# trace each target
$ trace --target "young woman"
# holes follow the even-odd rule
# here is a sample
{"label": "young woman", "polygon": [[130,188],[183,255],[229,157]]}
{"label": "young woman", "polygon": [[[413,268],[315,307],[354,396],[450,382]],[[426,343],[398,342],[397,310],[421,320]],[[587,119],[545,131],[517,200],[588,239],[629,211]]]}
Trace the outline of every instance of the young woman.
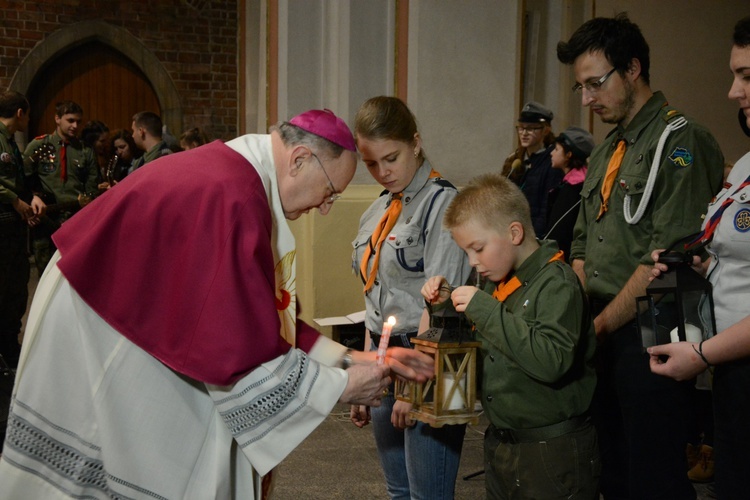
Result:
{"label": "young woman", "polygon": [[594,141],[592,135],[585,130],[577,127],[569,127],[556,138],[554,148],[550,154],[552,168],[561,171],[563,175],[562,182],[549,192],[547,223],[547,234],[538,236],[543,239],[556,240],[560,249],[564,252],[566,261],[570,262],[569,258],[574,226],[578,215],[580,203],[580,195],[587,170],[587,159],[594,147]]}
{"label": "young woman", "polygon": [[[462,284],[467,280],[470,270],[466,256],[442,226],[443,213],[457,193],[456,188],[441,177],[426,158],[414,115],[398,98],[381,96],[370,99],[360,107],[355,120],[355,136],[362,160],[373,178],[386,189],[361,217],[358,234],[354,242],[353,265],[362,278],[367,313],[365,323],[371,339],[371,349],[377,349],[384,321],[392,315],[397,321],[390,338],[390,345],[411,347],[409,339],[417,334],[425,307],[420,291],[427,277],[441,275],[454,284]],[[409,418],[410,404],[395,400],[391,389],[379,408],[374,408],[352,407],[352,421],[361,428],[372,419],[377,446],[386,479],[388,492],[392,499],[452,499],[466,425],[447,425],[437,429]]]}
{"label": "young woman", "polygon": [[[718,334],[700,342],[679,342],[648,348],[652,372],[680,380],[689,380],[715,365],[713,379],[715,477],[716,493],[720,499],[747,499],[747,451],[750,446],[750,355],[750,316],[747,311],[750,298],[750,225],[747,221],[750,213],[750,152],[739,160],[731,170],[722,189],[709,204],[700,241],[709,241],[707,248],[710,258],[701,264],[696,256],[694,265],[705,274],[713,286],[714,310]],[[750,16],[739,21],[735,27],[729,66],[734,77],[728,96],[738,102],[740,127],[750,137]],[[666,270],[666,265],[656,263],[654,276]],[[661,359],[668,355],[666,362]],[[658,250],[653,256],[658,258]]]}

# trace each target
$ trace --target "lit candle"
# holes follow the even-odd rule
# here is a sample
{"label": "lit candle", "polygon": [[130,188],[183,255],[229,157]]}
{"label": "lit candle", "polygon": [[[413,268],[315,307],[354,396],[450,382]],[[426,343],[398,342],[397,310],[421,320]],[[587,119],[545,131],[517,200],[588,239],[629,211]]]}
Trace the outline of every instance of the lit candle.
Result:
{"label": "lit candle", "polygon": [[387,321],[383,326],[383,330],[381,334],[377,352],[377,364],[380,365],[384,364],[387,350],[391,333],[393,327],[396,323],[396,320],[394,316],[390,316]]}

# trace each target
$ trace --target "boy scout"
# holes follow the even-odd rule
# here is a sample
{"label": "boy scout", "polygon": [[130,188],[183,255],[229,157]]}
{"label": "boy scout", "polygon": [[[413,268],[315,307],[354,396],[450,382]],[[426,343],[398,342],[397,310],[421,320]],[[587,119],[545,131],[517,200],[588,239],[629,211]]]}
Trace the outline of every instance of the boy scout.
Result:
{"label": "boy scout", "polygon": [[487,498],[555,498],[596,499],[600,466],[596,433],[588,415],[596,381],[593,364],[595,338],[587,301],[576,275],[564,260],[555,242],[548,239],[541,244],[535,238],[528,201],[518,187],[500,174],[486,174],[475,179],[459,193],[445,212],[444,223],[455,241],[468,255],[470,264],[489,281],[483,290],[472,286],[461,286],[452,291],[443,276],[433,277],[423,287],[422,294],[430,303],[442,303],[450,297],[455,308],[473,322],[483,345],[482,403],[490,422],[484,445]]}
{"label": "boy scout", "polygon": [[28,296],[29,262],[27,251],[28,225],[36,225],[43,214],[45,206],[41,199],[33,195],[26,185],[21,154],[14,140],[14,134],[18,131],[25,131],[29,120],[29,101],[22,95],[13,91],[0,92],[0,354],[13,369],[17,364],[21,346],[18,341],[22,318],[26,310]]}
{"label": "boy scout", "polygon": [[684,117],[681,112],[669,105],[663,93],[651,91],[649,47],[639,28],[622,13],[614,18],[595,18],[582,25],[567,42],[559,42],[557,50],[559,61],[572,65],[577,83],[572,89],[582,95],[582,104],[616,127],[592,153],[582,192],[582,201],[571,248],[572,266],[582,281],[590,299],[597,337],[602,344],[598,385],[592,409],[601,444],[603,466],[601,487],[604,498],[695,498],[695,492],[686,475],[685,451],[691,382],[681,383],[652,374],[635,325],[635,298],[644,294],[652,266],[651,251],[672,245],[700,229],[701,215],[721,184],[724,161],[718,145],[707,129]]}
{"label": "boy scout", "polygon": [[27,177],[31,177],[33,189],[41,194],[48,206],[47,216],[42,224],[33,231],[33,246],[36,265],[41,275],[54,250],[50,236],[64,221],[88,203],[97,191],[97,172],[98,168],[94,152],[83,144],[77,137],[77,132],[82,120],[83,111],[80,105],[71,101],[64,101],[57,104],[55,117],[56,127],[55,132],[37,137],[28,144],[24,154],[25,173]]}

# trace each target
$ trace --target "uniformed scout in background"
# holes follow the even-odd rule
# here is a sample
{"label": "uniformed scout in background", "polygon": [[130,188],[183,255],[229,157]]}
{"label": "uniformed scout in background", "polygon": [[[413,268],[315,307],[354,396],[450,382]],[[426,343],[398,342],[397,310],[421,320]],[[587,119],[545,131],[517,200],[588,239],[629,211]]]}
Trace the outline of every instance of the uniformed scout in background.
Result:
{"label": "uniformed scout in background", "polygon": [[132,133],[136,146],[145,151],[145,154],[135,161],[130,172],[162,156],[173,153],[162,136],[163,126],[161,118],[153,112],[143,111],[134,115],[132,125]]}
{"label": "uniformed scout in background", "polygon": [[[17,365],[20,352],[20,345],[18,341],[22,318],[26,310],[28,296],[29,262],[27,252],[28,226],[37,225],[46,208],[43,201],[28,188],[25,182],[22,157],[14,138],[15,132],[25,131],[29,121],[30,106],[28,100],[22,95],[14,91],[0,92],[0,354],[8,365],[13,368]],[[0,434],[4,433],[4,426],[0,430]]]}
{"label": "uniformed scout in background", "polygon": [[88,203],[97,192],[97,176],[98,168],[94,152],[78,139],[77,133],[82,121],[83,110],[76,102],[64,101],[57,104],[55,116],[56,128],[54,132],[37,137],[28,144],[24,154],[24,162],[27,176],[31,178],[32,186],[35,192],[39,192],[47,205],[47,216],[43,218],[42,223],[32,231],[33,245],[36,266],[40,276],[55,249],[50,236],[62,223]]}
{"label": "uniformed scout in background", "polygon": [[558,60],[573,67],[576,83],[573,89],[582,95],[582,106],[589,106],[603,122],[616,125],[604,141],[593,150],[582,192],[582,202],[571,248],[572,265],[590,298],[597,337],[601,345],[598,385],[592,409],[598,427],[603,464],[601,487],[604,498],[695,498],[695,490],[687,479],[685,449],[692,409],[688,406],[692,382],[681,383],[649,373],[649,359],[642,346],[635,323],[636,297],[644,295],[653,263],[651,251],[666,248],[700,230],[701,214],[705,213],[707,203],[721,187],[724,159],[716,141],[708,131],[668,104],[665,95],[651,90],[649,80],[649,48],[639,28],[622,13],[614,18],[595,18],[582,25],[568,41],[557,44]]}

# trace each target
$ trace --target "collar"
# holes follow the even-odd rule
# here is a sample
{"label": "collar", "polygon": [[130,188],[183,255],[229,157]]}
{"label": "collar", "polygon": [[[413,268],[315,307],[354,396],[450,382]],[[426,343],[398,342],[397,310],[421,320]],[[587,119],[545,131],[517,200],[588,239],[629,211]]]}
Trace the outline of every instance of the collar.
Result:
{"label": "collar", "polygon": [[[418,192],[422,190],[428,182],[432,168],[428,160],[425,158],[424,162],[417,170],[411,182],[402,192],[402,202],[406,205],[408,205]],[[391,193],[391,200],[393,196]]]}
{"label": "collar", "polygon": [[[559,250],[557,242],[553,240],[539,240],[540,247],[529,256],[519,267],[514,274],[524,285],[533,279],[538,272],[547,265],[549,261]],[[508,275],[507,280],[513,276]]]}
{"label": "collar", "polygon": [[624,138],[629,146],[635,142],[646,127],[659,117],[660,112],[668,103],[664,94],[660,91],[655,91],[652,96],[637,113],[625,129],[620,124],[612,131],[617,133],[617,136]]}

